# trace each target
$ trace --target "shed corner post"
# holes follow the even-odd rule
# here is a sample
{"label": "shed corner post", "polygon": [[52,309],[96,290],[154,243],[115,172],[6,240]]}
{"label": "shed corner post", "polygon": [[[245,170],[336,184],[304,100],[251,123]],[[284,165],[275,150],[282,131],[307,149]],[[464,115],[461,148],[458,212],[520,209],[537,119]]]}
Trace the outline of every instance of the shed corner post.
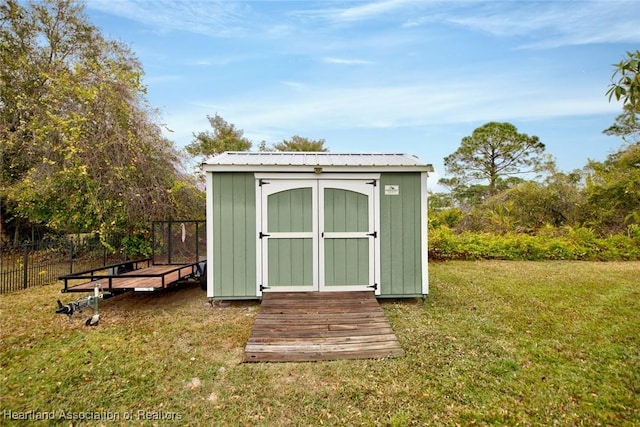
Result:
{"label": "shed corner post", "polygon": [[263,272],[263,263],[262,242],[258,234],[262,232],[262,181],[254,173],[255,180],[256,220],[256,287],[256,297],[262,298]]}
{"label": "shed corner post", "polygon": [[214,227],[214,219],[213,215],[214,211],[213,206],[214,201],[213,194],[213,172],[209,171],[205,171],[206,195],[206,229],[207,263],[207,297],[211,300],[214,296]]}
{"label": "shed corner post", "polygon": [[421,242],[422,286],[422,292],[423,296],[428,295],[429,293],[428,259],[428,188],[427,186],[428,172],[421,172],[420,211],[421,223]]}

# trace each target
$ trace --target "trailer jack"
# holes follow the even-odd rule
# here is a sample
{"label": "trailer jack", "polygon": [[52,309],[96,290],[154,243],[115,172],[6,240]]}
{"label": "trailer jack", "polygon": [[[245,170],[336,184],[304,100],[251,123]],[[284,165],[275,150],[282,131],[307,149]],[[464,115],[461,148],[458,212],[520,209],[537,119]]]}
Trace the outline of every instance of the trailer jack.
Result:
{"label": "trailer jack", "polygon": [[97,283],[94,288],[94,295],[84,297],[64,305],[58,298],[57,302],[58,306],[56,310],[56,314],[66,314],[71,323],[74,313],[81,313],[83,309],[88,307],[93,309],[94,314],[85,321],[85,326],[97,326],[100,318],[98,307],[98,300],[103,299],[112,298],[113,294],[109,292],[103,292]]}

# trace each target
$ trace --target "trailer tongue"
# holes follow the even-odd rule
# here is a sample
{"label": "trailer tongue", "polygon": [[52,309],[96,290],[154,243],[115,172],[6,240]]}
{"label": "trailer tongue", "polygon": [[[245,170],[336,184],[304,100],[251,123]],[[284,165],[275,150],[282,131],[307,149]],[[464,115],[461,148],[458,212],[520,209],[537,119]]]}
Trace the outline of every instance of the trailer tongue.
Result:
{"label": "trailer tongue", "polygon": [[100,299],[106,299],[114,295],[109,292],[105,292],[101,291],[97,283],[94,289],[94,295],[81,298],[65,305],[59,299],[57,300],[58,308],[56,311],[57,314],[65,314],[68,316],[69,322],[71,322],[74,314],[82,312],[84,308],[89,307],[93,309],[94,314],[86,320],[85,324],[88,326],[97,326],[100,318],[98,308],[98,303]]}

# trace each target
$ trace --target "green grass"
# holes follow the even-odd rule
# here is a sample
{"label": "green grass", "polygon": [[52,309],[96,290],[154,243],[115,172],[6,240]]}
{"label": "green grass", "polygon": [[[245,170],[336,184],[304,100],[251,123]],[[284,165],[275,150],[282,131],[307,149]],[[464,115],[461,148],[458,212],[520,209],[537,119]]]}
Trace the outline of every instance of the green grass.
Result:
{"label": "green grass", "polygon": [[[85,328],[82,316],[71,323],[54,311],[60,284],[0,296],[0,425],[34,424],[30,421],[9,421],[2,413],[31,411],[76,414],[103,412],[121,417],[118,422],[105,425],[428,425],[639,425],[640,417],[640,263],[544,262],[483,261],[438,263],[430,265],[431,295],[426,301],[382,301],[382,305],[407,355],[398,359],[271,364],[242,364],[243,349],[259,306],[253,302],[234,303],[223,307],[210,307],[203,292],[194,287],[158,294],[127,294],[105,301],[101,307],[101,323],[97,328]],[[138,411],[168,417],[182,417],[177,421],[138,420]],[[83,421],[55,420],[39,424],[83,425]],[[125,415],[133,412],[133,422],[124,420]],[[65,301],[78,295],[64,294]]]}

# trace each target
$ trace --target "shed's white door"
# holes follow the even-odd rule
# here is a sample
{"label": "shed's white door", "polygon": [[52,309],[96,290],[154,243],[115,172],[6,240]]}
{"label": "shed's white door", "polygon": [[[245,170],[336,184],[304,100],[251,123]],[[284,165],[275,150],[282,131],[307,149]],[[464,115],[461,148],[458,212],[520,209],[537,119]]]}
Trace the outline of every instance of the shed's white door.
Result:
{"label": "shed's white door", "polygon": [[319,214],[319,227],[320,231],[319,250],[320,257],[319,280],[320,290],[326,291],[337,290],[372,290],[374,283],[375,238],[374,215],[374,186],[364,181],[338,181],[328,180],[319,182],[320,207]]}
{"label": "shed's white door", "polygon": [[359,180],[296,180],[274,179],[262,181],[260,186],[261,202],[258,249],[261,262],[261,291],[310,291],[375,290],[375,263],[376,215],[375,187],[371,181]]}
{"label": "shed's white door", "polygon": [[259,249],[261,253],[262,275],[261,281],[263,290],[282,291],[313,291],[318,289],[318,254],[317,185],[315,181],[272,180],[261,183],[261,227],[259,237]]}

